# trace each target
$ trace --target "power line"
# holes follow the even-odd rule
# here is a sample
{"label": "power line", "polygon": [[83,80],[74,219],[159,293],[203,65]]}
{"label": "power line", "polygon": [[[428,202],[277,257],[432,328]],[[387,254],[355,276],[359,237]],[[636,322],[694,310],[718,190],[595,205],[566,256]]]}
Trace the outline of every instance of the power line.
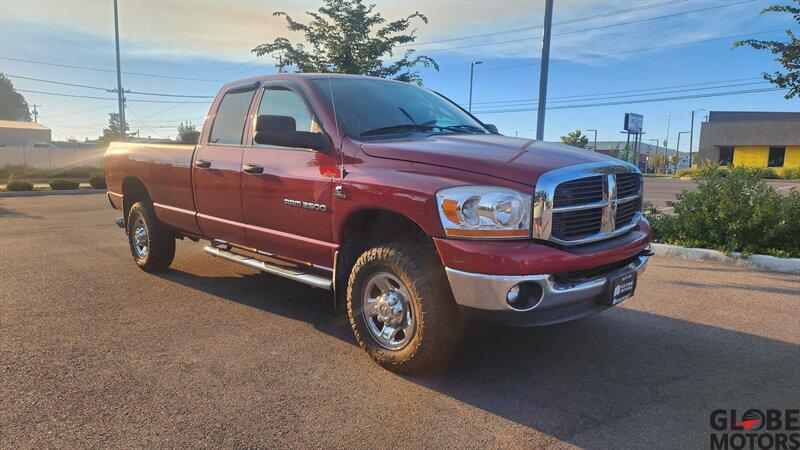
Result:
{"label": "power line", "polygon": [[[69,83],[54,80],[50,80],[10,74],[6,73],[5,76],[16,78],[41,82],[60,85],[85,88],[110,92],[110,89],[99,86]],[[135,91],[126,90],[124,93],[133,94],[168,97],[191,98],[204,98],[213,99],[215,96],[188,95],[182,94],[170,94]]]}
{"label": "power line", "polygon": [[[39,94],[78,98],[118,101],[115,98],[69,94],[22,89],[16,89],[17,91],[22,92],[35,93]],[[135,100],[126,99],[126,102],[149,103],[163,103],[172,104],[176,103],[183,104],[208,104],[208,102],[196,101],[187,101],[181,102],[154,100]]]}
{"label": "power line", "polygon": [[[605,99],[601,96],[608,95],[635,93],[630,96],[643,95],[658,95],[668,93],[727,88],[766,83],[763,79],[757,78],[745,78],[741,79],[722,82],[713,82],[686,84],[670,86],[665,86],[657,88],[647,88],[599,93],[590,93],[579,95],[559,96],[549,97],[552,99],[562,99],[553,103],[561,103],[578,101],[583,100],[596,100]],[[530,99],[494,101],[481,102],[480,105],[495,106],[517,106],[510,103],[518,104],[531,103],[539,100],[535,98]],[[722,84],[736,81],[750,81],[746,83],[732,84],[717,86],[708,86],[714,84]],[[696,88],[689,89],[669,90],[675,88],[693,87],[691,86],[705,86]],[[643,91],[658,91],[656,92],[644,93]],[[751,80],[761,79],[757,83]],[[586,97],[599,97],[591,99]],[[619,97],[627,97],[627,95],[623,95]]]}
{"label": "power line", "polygon": [[[689,0],[671,0],[664,2],[621,10],[614,11],[576,18],[553,23],[554,26],[569,24],[602,18],[644,10],[684,2]],[[542,29],[544,25],[536,25],[527,27],[497,31],[488,33],[429,41],[397,45],[397,47],[408,47],[465,40],[484,37],[488,37],[506,34],[510,34],[538,29]]]}
{"label": "power line", "polygon": [[[105,69],[101,68],[71,65],[61,64],[23,59],[6,57],[0,56],[0,59],[18,62],[51,66],[76,69],[81,70],[95,71],[111,73],[116,73],[116,70]],[[220,82],[225,83],[229,81],[227,80],[205,79],[201,78],[183,77],[148,73],[130,72],[123,72],[121,73],[128,75],[172,79],[193,81],[214,82]]]}
{"label": "power line", "polygon": [[[706,11],[752,2],[758,0],[742,0],[737,2],[722,5],[718,5],[687,11],[641,19],[595,27],[557,33],[554,33],[553,36],[557,36],[582,33],[589,31],[607,29],[632,24],[679,16],[680,15]],[[453,47],[447,47],[423,50],[426,52],[431,52],[447,50],[455,50],[469,48],[522,42],[540,39],[541,36],[534,37],[475,44]]]}
{"label": "power line", "polygon": [[163,139],[167,139],[154,130],[142,120],[136,114],[130,107],[126,105],[126,109],[131,112],[138,122],[157,136]]}
{"label": "power line", "polygon": [[[758,89],[734,91],[715,93],[689,95],[650,99],[629,100],[616,102],[610,102],[575,105],[568,105],[548,107],[551,110],[584,108],[619,105],[660,102],[667,101],[711,97],[735,95],[765,92],[783,90],[780,88],[768,88],[764,89]],[[473,114],[485,114],[508,113],[516,112],[535,111],[537,108],[520,108],[518,109],[498,110],[478,111]]]}

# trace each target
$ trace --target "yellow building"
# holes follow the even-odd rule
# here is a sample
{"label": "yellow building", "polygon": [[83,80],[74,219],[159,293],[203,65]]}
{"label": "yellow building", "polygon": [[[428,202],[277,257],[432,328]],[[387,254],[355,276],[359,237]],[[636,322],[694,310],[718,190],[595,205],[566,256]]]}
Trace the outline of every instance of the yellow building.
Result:
{"label": "yellow building", "polygon": [[772,168],[779,172],[785,169],[800,168],[800,113],[782,112],[722,112],[712,111],[709,115],[708,121],[701,124],[700,142],[696,164],[703,165],[710,163],[717,163],[723,166],[740,165],[752,167]]}

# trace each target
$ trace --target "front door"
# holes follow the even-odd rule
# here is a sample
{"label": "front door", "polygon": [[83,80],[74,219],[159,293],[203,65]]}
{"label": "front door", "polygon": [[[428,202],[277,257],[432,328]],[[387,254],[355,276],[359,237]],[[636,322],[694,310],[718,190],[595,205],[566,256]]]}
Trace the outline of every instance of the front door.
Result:
{"label": "front door", "polygon": [[[254,144],[251,132],[244,150],[243,167],[255,167],[257,173],[243,172],[243,199],[248,246],[276,255],[329,268],[333,266],[332,222],[331,213],[332,181],[337,172],[338,166],[335,158],[327,154],[308,149],[291,148]],[[263,88],[257,115],[279,115],[293,117],[298,131],[321,131],[310,104],[288,84],[272,83]]]}
{"label": "front door", "polygon": [[198,145],[193,163],[193,183],[199,224],[204,234],[211,238],[244,245],[246,241],[244,230],[244,216],[241,193],[242,185],[242,158],[244,149],[242,142],[247,116],[258,85],[251,84],[244,86],[231,88],[222,96],[213,118],[210,131]]}

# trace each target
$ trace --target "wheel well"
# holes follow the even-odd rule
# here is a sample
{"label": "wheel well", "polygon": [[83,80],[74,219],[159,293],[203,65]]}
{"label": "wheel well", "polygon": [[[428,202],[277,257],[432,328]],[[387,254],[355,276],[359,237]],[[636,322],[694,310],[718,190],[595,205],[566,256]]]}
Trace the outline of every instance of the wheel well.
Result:
{"label": "wheel well", "polygon": [[435,253],[436,251],[432,239],[417,223],[403,215],[389,211],[383,210],[370,209],[357,212],[348,218],[340,239],[341,244],[336,261],[336,276],[335,285],[341,287],[336,289],[336,304],[343,304],[345,300],[346,288],[351,270],[359,256],[368,249],[382,243],[400,241],[415,242],[430,248]]}
{"label": "wheel well", "polygon": [[123,210],[124,218],[127,224],[128,213],[132,205],[137,202],[143,201],[150,202],[152,201],[148,192],[144,184],[140,179],[133,177],[128,177],[122,182]]}

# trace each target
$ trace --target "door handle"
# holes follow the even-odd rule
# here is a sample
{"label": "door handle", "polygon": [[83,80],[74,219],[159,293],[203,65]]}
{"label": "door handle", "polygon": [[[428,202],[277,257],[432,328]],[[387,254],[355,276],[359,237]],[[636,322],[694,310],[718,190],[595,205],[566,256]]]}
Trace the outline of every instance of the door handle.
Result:
{"label": "door handle", "polygon": [[261,174],[265,171],[264,170],[263,166],[256,164],[249,163],[245,163],[242,167],[242,170],[247,173],[252,174]]}
{"label": "door handle", "polygon": [[211,167],[211,162],[209,161],[199,159],[194,162],[196,167],[205,169]]}

